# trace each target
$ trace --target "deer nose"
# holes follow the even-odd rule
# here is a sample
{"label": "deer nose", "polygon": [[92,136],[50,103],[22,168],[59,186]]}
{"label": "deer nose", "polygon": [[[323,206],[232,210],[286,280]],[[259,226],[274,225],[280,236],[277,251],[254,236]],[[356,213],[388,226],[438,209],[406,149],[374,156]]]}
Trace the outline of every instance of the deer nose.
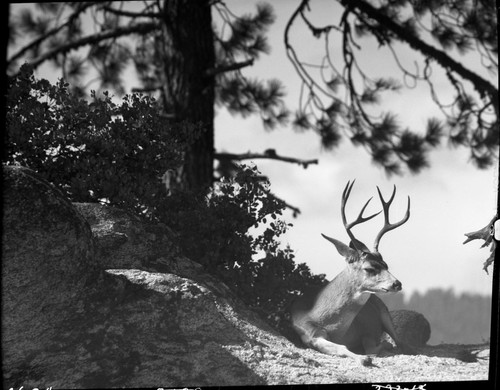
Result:
{"label": "deer nose", "polygon": [[393,283],[392,288],[392,289],[396,291],[400,291],[402,288],[402,283],[398,280],[397,280]]}

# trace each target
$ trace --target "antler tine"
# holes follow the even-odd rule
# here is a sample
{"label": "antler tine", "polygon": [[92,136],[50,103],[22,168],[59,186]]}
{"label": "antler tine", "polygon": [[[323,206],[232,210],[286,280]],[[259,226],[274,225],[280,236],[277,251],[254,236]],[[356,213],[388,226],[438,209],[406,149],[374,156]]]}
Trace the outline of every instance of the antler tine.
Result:
{"label": "antler tine", "polygon": [[394,199],[396,192],[396,187],[394,184],[394,188],[390,199],[386,202],[384,199],[378,186],[377,185],[377,190],[383,207],[384,215],[385,222],[383,227],[376,237],[374,244],[374,250],[378,252],[378,247],[381,239],[383,235],[389,231],[394,229],[402,225],[407,222],[410,216],[410,198],[408,195],[408,203],[407,210],[402,220],[396,223],[391,224],[389,221],[389,209],[391,204]]}
{"label": "antler tine", "polygon": [[345,213],[345,207],[355,181],[353,179],[352,184],[349,180],[343,192],[342,198],[341,209],[341,214],[343,223],[346,230],[350,238],[354,243],[358,242],[354,235],[350,229],[356,225],[367,221],[373,218],[382,212],[382,210],[372,215],[363,218],[363,214],[366,208],[373,197],[368,200],[362,208],[358,216],[353,222],[347,223],[347,219]]}
{"label": "antler tine", "polygon": [[350,195],[351,190],[353,185],[354,185],[355,180],[353,180],[352,183],[348,181],[342,195],[341,208],[341,215],[344,226],[348,225],[347,224],[345,213],[345,206],[347,202],[347,200]]}
{"label": "antler tine", "polygon": [[378,212],[367,217],[363,217],[363,214],[366,208],[370,202],[373,198],[371,196],[362,208],[357,218],[352,222],[347,224],[345,228],[349,229],[358,224],[361,223],[365,222],[373,218],[382,212],[382,210]]}

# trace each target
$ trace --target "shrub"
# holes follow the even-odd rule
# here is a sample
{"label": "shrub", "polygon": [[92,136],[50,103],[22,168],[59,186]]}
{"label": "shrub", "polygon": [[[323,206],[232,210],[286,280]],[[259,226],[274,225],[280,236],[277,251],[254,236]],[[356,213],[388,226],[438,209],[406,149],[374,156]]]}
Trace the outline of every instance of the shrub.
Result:
{"label": "shrub", "polygon": [[287,329],[287,306],[294,297],[311,287],[323,285],[326,281],[324,275],[313,275],[305,263],[295,264],[293,250],[289,247],[281,248],[278,238],[291,226],[280,219],[285,206],[283,202],[274,197],[270,191],[270,183],[263,179],[256,167],[241,165],[233,178],[222,180],[208,197],[199,198],[183,193],[176,193],[164,203],[166,221],[174,230],[180,233],[180,244],[186,255],[202,264],[206,270],[214,274],[224,281],[246,304],[266,318],[271,325],[283,332],[290,333]]}
{"label": "shrub", "polygon": [[61,79],[53,86],[46,80],[36,80],[29,66],[23,65],[18,76],[9,80],[7,106],[4,161],[11,164],[16,163],[32,168],[61,189],[70,200],[82,202],[96,202],[100,199],[105,199],[111,204],[141,212],[149,211],[166,191],[159,178],[169,169],[173,169],[181,165],[183,148],[197,132],[197,128],[186,124],[174,127],[161,116],[158,105],[153,98],[136,94],[124,96],[120,104],[115,104],[109,94],[105,92],[103,98],[99,98],[92,91],[90,103],[69,93],[67,84]]}

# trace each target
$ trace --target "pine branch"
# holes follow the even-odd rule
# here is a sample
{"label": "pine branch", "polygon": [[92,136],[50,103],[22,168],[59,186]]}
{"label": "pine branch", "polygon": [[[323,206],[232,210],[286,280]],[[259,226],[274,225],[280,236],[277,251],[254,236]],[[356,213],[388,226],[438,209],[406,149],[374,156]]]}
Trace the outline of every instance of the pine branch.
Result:
{"label": "pine branch", "polygon": [[[329,98],[335,98],[334,96],[320,86],[304,67],[305,64],[299,60],[297,53],[290,41],[289,33],[293,24],[299,15],[303,15],[303,10],[309,7],[309,0],[302,0],[300,4],[296,9],[287,22],[284,33],[284,42],[287,56],[291,62],[295,70],[306,86],[311,90],[316,89]],[[320,109],[324,108],[321,102],[322,101],[313,94],[309,94],[312,104],[313,104]]]}
{"label": "pine branch", "polygon": [[78,49],[83,46],[90,45],[112,38],[117,38],[126,35],[138,33],[146,33],[159,27],[157,23],[147,22],[149,23],[142,23],[126,26],[122,26],[112,30],[108,30],[84,37],[75,41],[71,42],[49,51],[30,62],[30,65],[35,69],[44,62],[51,59],[59,54],[63,54],[69,51]]}
{"label": "pine branch", "polygon": [[43,41],[56,34],[63,29],[68,26],[88,8],[96,4],[95,2],[90,2],[88,3],[80,3],[80,8],[75,11],[68,19],[65,23],[48,31],[44,34],[26,46],[22,48],[9,59],[8,60],[8,65],[24,55],[26,52],[42,43]]}
{"label": "pine branch", "polygon": [[282,161],[291,163],[295,163],[302,166],[306,168],[311,164],[318,164],[318,159],[308,160],[302,160],[290,157],[279,156],[274,149],[268,149],[261,153],[253,153],[249,152],[241,154],[226,153],[224,152],[214,154],[214,158],[221,160],[239,160],[237,161],[252,159],[270,159]]}
{"label": "pine branch", "polygon": [[114,14],[120,16],[133,17],[131,18],[140,17],[160,18],[163,16],[159,13],[155,12],[133,12],[120,10],[107,6],[102,7],[102,9],[106,11]]}
{"label": "pine branch", "polygon": [[209,69],[206,71],[206,75],[210,77],[221,73],[225,73],[225,72],[238,70],[248,66],[253,66],[254,62],[253,58],[250,59],[245,61],[232,63],[214,67],[214,68]]}
{"label": "pine branch", "polygon": [[449,57],[446,53],[431,46],[414,35],[409,33],[405,28],[398,24],[392,19],[382,13],[376,8],[364,0],[341,0],[341,4],[348,9],[356,9],[364,13],[369,17],[375,20],[380,24],[397,35],[398,39],[409,44],[409,46],[436,61],[445,69],[450,69],[457,73],[464,79],[471,82],[482,97],[487,93],[498,107],[498,92],[497,88],[482,77],[466,68],[460,63]]}

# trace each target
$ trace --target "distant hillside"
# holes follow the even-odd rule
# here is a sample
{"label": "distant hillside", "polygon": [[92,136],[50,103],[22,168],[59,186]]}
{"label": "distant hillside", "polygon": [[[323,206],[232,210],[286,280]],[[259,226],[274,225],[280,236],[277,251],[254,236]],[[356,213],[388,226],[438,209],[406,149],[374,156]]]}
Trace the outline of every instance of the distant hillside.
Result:
{"label": "distant hillside", "polygon": [[428,344],[452,343],[459,344],[474,344],[490,340],[491,312],[491,297],[477,294],[467,294],[456,295],[452,289],[445,290],[439,289],[430,289],[425,294],[413,293],[409,299],[401,293],[381,297],[391,310],[405,309],[414,310],[423,314],[431,324],[431,337]]}

